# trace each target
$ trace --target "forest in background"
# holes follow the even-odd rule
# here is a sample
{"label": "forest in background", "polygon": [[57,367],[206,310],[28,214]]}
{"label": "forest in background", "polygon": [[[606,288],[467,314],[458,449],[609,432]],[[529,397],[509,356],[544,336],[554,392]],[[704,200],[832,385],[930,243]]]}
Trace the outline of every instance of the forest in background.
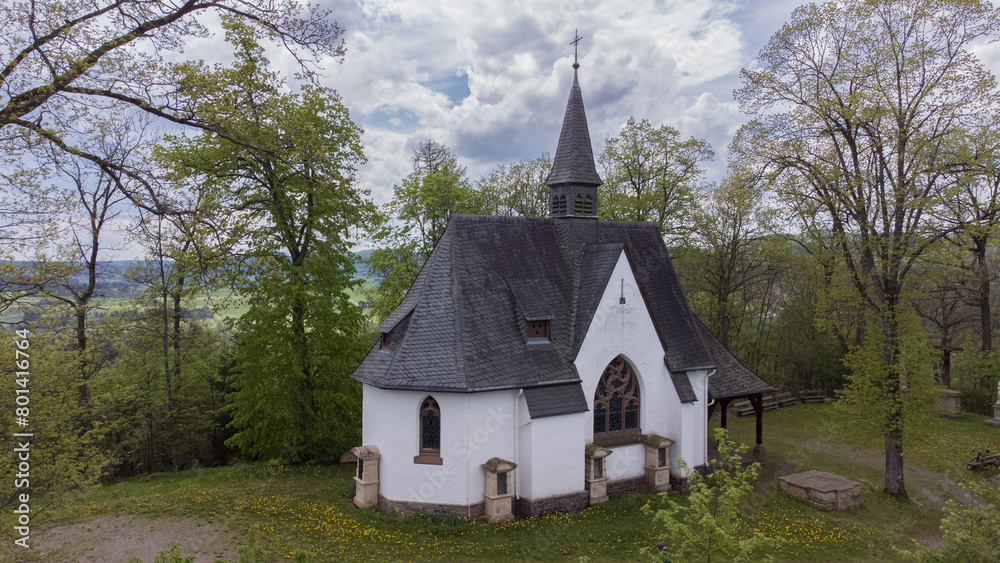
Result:
{"label": "forest in background", "polygon": [[[332,461],[360,440],[360,386],[348,376],[375,340],[378,323],[399,303],[454,213],[547,216],[549,155],[504,164],[473,180],[447,145],[425,139],[412,154],[412,172],[396,184],[393,201],[379,208],[354,183],[364,156],[359,129],[335,93],[313,81],[318,56],[344,57],[341,32],[326,13],[302,12],[293,5],[189,1],[181,6],[120,1],[113,13],[81,2],[68,20],[53,2],[3,13],[9,49],[0,78],[8,94],[1,113],[3,169],[0,312],[21,319],[0,351],[2,397],[15,396],[15,350],[27,340],[34,468],[33,491],[63,491],[98,480],[227,463],[235,457],[305,463]],[[669,126],[631,117],[616,136],[599,143],[599,214],[603,220],[652,221],[660,227],[693,310],[744,364],[781,390],[846,388],[861,427],[885,437],[887,458],[900,472],[885,488],[902,493],[903,421],[926,412],[939,386],[962,390],[965,410],[987,414],[995,398],[996,354],[1000,143],[995,79],[967,49],[973,41],[996,38],[1000,16],[987,2],[928,2],[910,4],[846,2],[800,8],[768,44],[735,96],[752,120],[735,135],[727,176],[715,185],[704,181],[704,164],[715,156],[712,147]],[[204,33],[197,21],[200,11],[219,9],[234,61],[217,66],[152,58],[141,42],[168,50]],[[147,258],[122,274],[133,294],[118,296],[99,259],[113,233],[145,248]],[[302,67],[294,85],[266,59],[262,45],[278,40]],[[372,248],[365,265],[374,283],[362,284],[353,252],[360,244]],[[942,381],[938,346],[953,350],[950,381]],[[16,428],[14,412],[0,410],[0,427],[9,437]],[[0,458],[0,477],[15,474],[14,458]],[[371,308],[356,306],[359,291]]]}

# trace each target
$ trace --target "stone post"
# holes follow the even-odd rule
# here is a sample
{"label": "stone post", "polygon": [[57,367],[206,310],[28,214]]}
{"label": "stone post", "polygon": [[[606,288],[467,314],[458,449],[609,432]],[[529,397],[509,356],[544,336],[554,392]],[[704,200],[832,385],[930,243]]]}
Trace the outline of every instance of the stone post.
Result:
{"label": "stone post", "polygon": [[593,505],[605,502],[609,499],[607,492],[607,482],[606,459],[613,451],[592,443],[585,447],[585,484],[589,497],[589,504]]}
{"label": "stone post", "polygon": [[950,389],[938,389],[939,397],[937,403],[937,411],[939,416],[950,418],[958,418],[962,416],[961,399],[963,394],[959,391]]}
{"label": "stone post", "polygon": [[485,470],[484,502],[486,519],[490,524],[513,519],[513,499],[514,495],[513,476],[513,470],[518,465],[495,456],[480,466]]}
{"label": "stone post", "polygon": [[671,490],[670,477],[670,448],[675,441],[651,433],[643,442],[646,448],[645,463],[645,474],[648,490],[655,493],[664,492]]}
{"label": "stone post", "polygon": [[380,453],[377,447],[373,445],[355,447],[350,451],[357,457],[357,468],[355,476],[356,492],[352,503],[358,508],[369,508],[378,504],[379,468]]}
{"label": "stone post", "polygon": [[985,420],[984,422],[989,425],[996,426],[1000,426],[1000,381],[998,381],[997,391],[998,395],[997,401],[994,405],[994,418]]}

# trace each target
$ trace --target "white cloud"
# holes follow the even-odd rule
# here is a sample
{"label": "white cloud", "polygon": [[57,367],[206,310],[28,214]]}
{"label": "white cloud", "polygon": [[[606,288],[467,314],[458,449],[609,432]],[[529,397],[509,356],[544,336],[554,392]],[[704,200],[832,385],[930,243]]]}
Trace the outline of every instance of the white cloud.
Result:
{"label": "white cloud", "polygon": [[760,45],[747,46],[740,21],[733,16],[752,10],[748,5],[732,0],[662,0],[651,2],[610,3],[593,0],[566,0],[507,2],[361,0],[357,5],[341,5],[334,15],[345,29],[348,54],[343,64],[328,68],[328,85],[336,89],[366,132],[364,139],[369,159],[361,181],[381,203],[391,198],[392,188],[409,170],[409,152],[421,138],[431,138],[451,146],[473,178],[500,163],[554,151],[572,76],[573,49],[569,44],[577,29],[583,38],[580,44],[580,77],[596,155],[607,137],[615,135],[630,115],[678,127],[684,134],[708,139],[721,155],[738,118],[730,96],[740,68],[750,60]]}

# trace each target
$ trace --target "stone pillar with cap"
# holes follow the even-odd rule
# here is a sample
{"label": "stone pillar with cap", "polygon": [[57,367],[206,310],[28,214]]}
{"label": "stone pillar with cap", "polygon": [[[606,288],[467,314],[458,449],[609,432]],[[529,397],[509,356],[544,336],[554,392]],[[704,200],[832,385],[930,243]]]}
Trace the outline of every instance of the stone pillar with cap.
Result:
{"label": "stone pillar with cap", "polygon": [[377,447],[373,445],[354,447],[351,451],[357,459],[357,467],[355,475],[356,491],[353,504],[360,508],[368,508],[378,505],[379,467],[380,453]]}
{"label": "stone pillar with cap", "polygon": [[484,499],[486,520],[491,524],[514,519],[513,506],[514,489],[513,482],[513,470],[517,467],[515,463],[495,457],[480,465],[485,471]]}
{"label": "stone pillar with cap", "polygon": [[998,397],[997,401],[994,405],[994,418],[985,420],[984,422],[989,425],[996,426],[1000,427],[1000,381],[998,381],[997,392]]}
{"label": "stone pillar with cap", "polygon": [[671,490],[670,477],[670,448],[675,441],[651,433],[643,441],[646,450],[645,461],[645,474],[648,491],[656,493],[665,492]]}
{"label": "stone pillar with cap", "polygon": [[607,492],[607,480],[606,459],[612,452],[612,450],[593,444],[589,444],[585,449],[586,468],[585,471],[585,487],[589,497],[589,504],[593,505],[605,502],[609,499]]}

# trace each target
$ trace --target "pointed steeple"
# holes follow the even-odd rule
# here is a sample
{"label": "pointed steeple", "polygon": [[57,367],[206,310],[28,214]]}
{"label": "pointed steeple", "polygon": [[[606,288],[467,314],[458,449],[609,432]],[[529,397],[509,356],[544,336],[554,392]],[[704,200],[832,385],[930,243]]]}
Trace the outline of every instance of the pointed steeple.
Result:
{"label": "pointed steeple", "polygon": [[551,172],[545,182],[550,188],[554,188],[571,184],[596,188],[602,181],[596,170],[582,94],[578,80],[577,71],[579,64],[574,62],[574,77],[569,97]]}

